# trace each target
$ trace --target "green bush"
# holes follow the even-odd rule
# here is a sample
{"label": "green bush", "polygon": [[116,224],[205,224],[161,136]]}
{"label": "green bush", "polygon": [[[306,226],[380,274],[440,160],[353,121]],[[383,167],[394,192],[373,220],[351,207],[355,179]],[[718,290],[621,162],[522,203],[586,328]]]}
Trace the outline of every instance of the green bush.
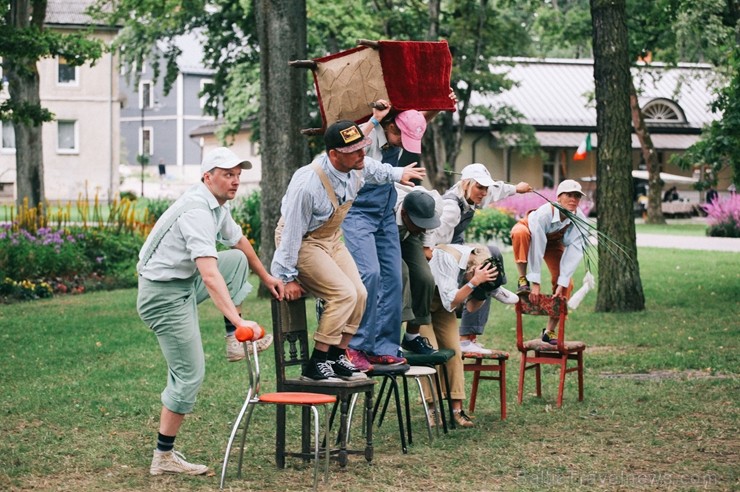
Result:
{"label": "green bush", "polygon": [[33,234],[24,229],[13,231],[7,223],[0,231],[0,279],[4,280],[0,287],[0,294],[4,299],[19,300],[49,297],[52,292],[62,293],[134,286],[136,282],[135,267],[143,240],[141,235],[129,233],[119,234],[107,229],[80,228],[55,230],[51,228],[40,228]]}
{"label": "green bush", "polygon": [[146,207],[150,221],[153,223],[168,209],[173,202],[174,201],[169,199],[163,198],[158,198],[156,199],[147,199],[146,203]]}
{"label": "green bush", "polygon": [[510,231],[517,221],[513,215],[495,207],[490,207],[483,209],[477,210],[466,232],[468,240],[488,242],[495,239],[501,240],[505,245],[511,245]]}
{"label": "green bush", "polygon": [[236,201],[232,207],[232,215],[234,219],[242,228],[243,232],[250,242],[257,253],[259,252],[261,232],[261,195],[259,190],[255,190],[251,194]]}

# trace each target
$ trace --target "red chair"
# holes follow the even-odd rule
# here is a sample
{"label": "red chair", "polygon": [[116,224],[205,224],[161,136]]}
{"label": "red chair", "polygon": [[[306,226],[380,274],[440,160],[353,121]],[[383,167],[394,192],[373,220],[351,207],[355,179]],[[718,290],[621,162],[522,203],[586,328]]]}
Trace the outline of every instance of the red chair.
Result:
{"label": "red chair", "polygon": [[[560,366],[560,375],[557,400],[557,408],[562,405],[565,377],[568,372],[577,372],[578,378],[579,401],[583,401],[583,353],[586,348],[585,343],[578,341],[566,341],[566,331],[567,303],[565,298],[546,295],[540,295],[537,303],[531,303],[527,295],[522,295],[516,305],[517,323],[517,347],[521,355],[520,373],[518,391],[518,403],[522,404],[525,372],[530,369],[535,369],[536,389],[536,395],[541,398],[541,364],[551,364]],[[544,342],[539,337],[525,341],[523,333],[523,319],[525,315],[544,316],[558,318],[558,333],[557,346]],[[570,360],[576,360],[576,366],[567,367]],[[544,324],[539,322],[537,329],[539,334]]]}
{"label": "red chair", "polygon": [[[244,425],[238,456],[237,478],[241,476],[246,438],[253,411],[257,404],[272,404],[280,408],[287,406],[297,406],[312,412],[313,416],[314,451],[312,456],[314,463],[313,489],[316,490],[318,481],[319,453],[321,444],[319,430],[319,415],[317,407],[322,406],[325,410],[325,440],[329,427],[329,413],[327,405],[334,405],[337,400],[335,396],[317,393],[305,392],[279,392],[260,394],[260,367],[256,343],[251,343],[251,352],[245,342],[255,340],[264,336],[264,329],[260,336],[253,336],[251,330],[245,331],[240,326],[237,330],[237,339],[243,342],[249,383],[245,400],[232,429],[227,445],[221,474],[220,489],[224,488],[227,467],[232,448],[243,419]],[[328,444],[325,448],[325,465],[324,480],[328,479],[329,459],[330,453]]]}
{"label": "red chair", "polygon": [[[510,355],[504,351],[494,350],[492,354],[484,354],[469,352],[463,352],[462,357],[466,362],[463,367],[465,372],[474,372],[469,407],[470,414],[474,414],[479,384],[480,380],[493,380],[499,382],[500,408],[501,420],[505,420],[506,416],[506,362]],[[483,372],[490,372],[494,375],[482,375]]]}

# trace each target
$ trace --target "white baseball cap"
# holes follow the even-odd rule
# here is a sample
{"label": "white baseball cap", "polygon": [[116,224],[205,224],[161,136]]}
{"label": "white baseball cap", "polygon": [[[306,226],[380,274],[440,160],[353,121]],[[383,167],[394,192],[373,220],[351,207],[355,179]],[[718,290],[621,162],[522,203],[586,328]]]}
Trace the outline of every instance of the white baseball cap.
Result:
{"label": "white baseball cap", "polygon": [[473,163],[463,168],[462,173],[461,180],[473,179],[480,185],[488,187],[492,186],[494,182],[488,170],[483,164],[477,163]]}
{"label": "white baseball cap", "polygon": [[558,185],[556,195],[558,196],[563,193],[574,192],[580,193],[582,196],[586,196],[582,191],[582,186],[577,181],[568,179],[563,181]]}
{"label": "white baseball cap", "polygon": [[252,164],[250,161],[239,158],[233,151],[225,147],[218,147],[208,152],[203,158],[201,165],[201,176],[215,168],[230,169],[238,166],[244,169],[252,169]]}

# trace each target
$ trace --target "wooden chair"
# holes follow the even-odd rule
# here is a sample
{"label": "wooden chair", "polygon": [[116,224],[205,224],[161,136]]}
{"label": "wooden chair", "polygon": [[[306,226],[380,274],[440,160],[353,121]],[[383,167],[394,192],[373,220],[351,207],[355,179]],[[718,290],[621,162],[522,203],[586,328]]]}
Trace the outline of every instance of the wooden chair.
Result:
{"label": "wooden chair", "polygon": [[[557,400],[557,408],[562,405],[565,377],[568,372],[577,372],[578,378],[579,401],[583,401],[583,356],[586,346],[582,341],[566,341],[566,331],[567,303],[565,298],[546,295],[541,295],[538,302],[534,304],[529,301],[528,296],[522,295],[516,305],[517,323],[517,347],[521,355],[521,360],[518,390],[518,403],[522,403],[525,372],[530,369],[535,369],[536,395],[541,398],[541,364],[551,364],[560,366],[560,375]],[[525,315],[544,316],[558,318],[558,333],[557,346],[544,342],[539,337],[525,341],[523,331],[523,319]],[[576,367],[568,367],[568,360],[576,360]],[[538,323],[538,334],[542,327],[542,323]]]}
{"label": "wooden chair", "polygon": [[[248,388],[244,403],[234,423],[226,448],[221,475],[220,488],[223,489],[231,450],[242,422],[244,419],[244,426],[238,454],[237,476],[241,477],[245,443],[253,411],[258,404],[274,404],[285,413],[285,406],[298,406],[313,413],[313,424],[314,448],[312,456],[314,460],[314,468],[313,489],[316,490],[318,481],[318,470],[320,465],[319,452],[320,448],[319,421],[319,415],[317,407],[322,406],[325,410],[325,432],[328,433],[329,425],[329,413],[327,405],[336,403],[336,396],[317,393],[303,392],[279,392],[260,394],[260,380],[261,376],[257,344],[253,343],[248,347],[246,341],[243,341],[248,377]],[[325,446],[325,464],[324,480],[328,479],[329,461],[329,448]]]}
{"label": "wooden chair", "polygon": [[[465,372],[474,372],[469,405],[469,410],[471,414],[475,412],[476,399],[480,381],[485,380],[494,380],[499,382],[500,410],[501,420],[506,420],[506,362],[510,355],[504,351],[494,350],[492,354],[484,354],[469,352],[463,352],[462,357],[466,362],[463,367]],[[484,375],[481,373],[490,373],[495,375]]]}
{"label": "wooden chair", "polygon": [[[302,380],[288,375],[288,369],[296,366],[301,368],[309,361],[309,343],[305,303],[304,299],[292,301],[279,301],[272,299],[272,313],[276,375],[278,391],[311,392],[336,396],[337,402],[330,416],[330,428],[333,423],[338,407],[340,418],[337,441],[339,447],[331,451],[332,457],[336,458],[341,466],[346,466],[349,454],[363,454],[369,463],[373,457],[372,433],[374,380],[370,379],[326,383]],[[364,394],[365,426],[366,445],[363,450],[347,450],[349,427],[348,412],[352,396],[358,393]],[[285,407],[278,407],[277,418],[276,449],[276,462],[279,468],[284,468],[285,457],[295,455],[285,451]],[[303,448],[299,456],[306,458],[309,447],[308,419],[309,415],[307,408],[304,412],[302,430]]]}

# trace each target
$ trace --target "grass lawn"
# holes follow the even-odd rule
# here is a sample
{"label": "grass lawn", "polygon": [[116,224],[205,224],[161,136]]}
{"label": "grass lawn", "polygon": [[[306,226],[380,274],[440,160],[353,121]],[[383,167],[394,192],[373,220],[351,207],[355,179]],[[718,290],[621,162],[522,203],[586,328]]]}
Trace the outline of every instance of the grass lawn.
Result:
{"label": "grass lawn", "polygon": [[[413,401],[412,410],[415,439],[406,456],[401,453],[394,418],[388,418],[374,434],[375,458],[371,464],[354,455],[345,469],[332,462],[329,485],[319,484],[325,490],[379,491],[466,490],[738,490],[740,486],[740,440],[738,436],[740,393],[740,254],[724,253],[698,254],[694,251],[643,248],[638,251],[647,309],[637,313],[594,313],[595,292],[569,318],[569,336],[587,342],[584,402],[578,402],[574,375],[569,375],[562,409],[555,408],[557,377],[555,367],[543,368],[543,399],[535,398],[533,375],[527,375],[523,405],[516,404],[519,358],[515,348],[514,309],[496,303],[483,341],[489,346],[511,351],[508,374],[508,420],[499,420],[497,382],[483,382],[478,398],[474,429],[455,430],[429,444],[424,431],[421,407]],[[155,339],[135,313],[136,290],[120,290],[3,306],[0,310],[0,464],[1,490],[217,490],[224,450],[232,423],[244,399],[245,377],[242,364],[225,362],[222,319],[210,301],[201,305],[201,326],[207,361],[207,374],[195,413],[187,418],[176,445],[191,461],[209,464],[216,473],[205,477],[150,477],[148,473],[160,409],[159,394],[166,383],[166,368]],[[311,466],[290,458],[284,471],[274,468],[274,408],[257,407],[247,444],[246,475],[238,480],[231,466],[228,490],[305,490],[311,488]],[[269,301],[250,298],[245,304],[245,316],[271,327]],[[272,348],[263,356],[264,392],[274,388]],[[297,412],[289,410],[289,447],[298,445]],[[353,425],[353,443],[360,443],[359,417]],[[542,328],[534,323],[532,336]]]}

